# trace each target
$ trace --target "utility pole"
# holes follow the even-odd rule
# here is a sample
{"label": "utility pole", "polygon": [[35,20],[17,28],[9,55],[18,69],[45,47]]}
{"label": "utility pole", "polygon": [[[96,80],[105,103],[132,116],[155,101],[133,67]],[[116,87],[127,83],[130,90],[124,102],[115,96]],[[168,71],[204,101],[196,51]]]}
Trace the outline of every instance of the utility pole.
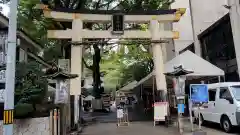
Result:
{"label": "utility pole", "polygon": [[15,76],[16,56],[16,48],[17,40],[16,36],[17,30],[17,12],[18,0],[11,0],[10,3],[10,7],[8,35],[7,59],[6,70],[6,81],[5,90],[4,109],[4,118],[3,125],[4,123],[3,130],[3,135],[13,135],[13,121],[14,115],[13,117],[14,107],[14,100],[15,80]]}
{"label": "utility pole", "polygon": [[235,49],[236,58],[238,70],[238,74],[240,78],[240,24],[239,26],[240,22],[240,1],[238,0],[228,0],[228,5],[230,18],[232,30],[233,38]]}
{"label": "utility pole", "polygon": [[189,0],[189,7],[191,20],[192,28],[193,41],[194,41],[195,54],[198,54],[196,55],[201,56],[201,49],[200,44],[198,38],[196,34],[194,21],[193,14],[193,9],[192,0]]}

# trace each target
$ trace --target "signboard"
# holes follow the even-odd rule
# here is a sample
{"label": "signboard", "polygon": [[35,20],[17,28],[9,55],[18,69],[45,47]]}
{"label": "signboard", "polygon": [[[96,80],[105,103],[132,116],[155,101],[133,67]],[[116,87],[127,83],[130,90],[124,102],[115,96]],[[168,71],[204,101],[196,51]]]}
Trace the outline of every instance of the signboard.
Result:
{"label": "signboard", "polygon": [[190,100],[194,103],[204,103],[208,102],[208,88],[206,84],[191,84],[190,87]]}
{"label": "signboard", "polygon": [[168,102],[158,102],[154,103],[154,121],[165,121],[165,116],[167,116],[168,112]]}
{"label": "signboard", "polygon": [[123,109],[117,109],[117,117],[118,119],[123,118],[124,114]]}
{"label": "signboard", "polygon": [[112,17],[112,34],[120,34],[120,35],[124,33],[124,15],[122,14],[114,14]]}
{"label": "signboard", "polygon": [[63,103],[67,103],[68,101],[68,91],[66,83],[65,84],[62,80],[61,82],[56,82],[60,84],[56,84],[60,86],[56,87],[55,103],[56,104]]}
{"label": "signboard", "polygon": [[68,73],[70,69],[68,68],[70,68],[69,65],[70,62],[69,59],[59,59],[58,61],[58,65],[64,72]]}

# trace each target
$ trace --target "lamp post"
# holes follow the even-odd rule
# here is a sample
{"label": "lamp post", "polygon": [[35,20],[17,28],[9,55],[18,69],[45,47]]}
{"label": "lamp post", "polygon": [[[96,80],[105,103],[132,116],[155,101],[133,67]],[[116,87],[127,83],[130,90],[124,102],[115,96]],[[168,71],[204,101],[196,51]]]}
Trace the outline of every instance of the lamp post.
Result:
{"label": "lamp post", "polygon": [[165,73],[166,76],[174,77],[173,78],[175,84],[174,86],[174,90],[176,97],[178,105],[178,117],[179,129],[180,135],[183,135],[183,131],[182,114],[184,113],[185,99],[185,85],[186,75],[192,73],[193,73],[193,71],[189,71],[184,69],[182,65],[178,66],[173,68],[175,69],[171,72]]}

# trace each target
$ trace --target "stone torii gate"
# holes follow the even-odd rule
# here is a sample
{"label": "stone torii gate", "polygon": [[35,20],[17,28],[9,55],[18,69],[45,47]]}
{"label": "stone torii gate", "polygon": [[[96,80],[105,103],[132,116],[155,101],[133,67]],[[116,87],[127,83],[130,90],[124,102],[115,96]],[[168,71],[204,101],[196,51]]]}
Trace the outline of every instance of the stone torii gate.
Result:
{"label": "stone torii gate", "polygon": [[[57,21],[68,22],[72,22],[72,29],[62,30],[48,30],[48,38],[63,39],[71,39],[73,42],[82,43],[83,45],[72,45],[71,48],[71,67],[70,65],[71,74],[76,74],[79,76],[77,78],[70,80],[70,94],[76,96],[81,95],[82,57],[84,43],[82,39],[146,39],[150,39],[152,42],[153,57],[154,61],[157,89],[165,93],[167,92],[166,81],[164,73],[164,66],[162,49],[163,41],[162,39],[175,39],[179,38],[179,32],[173,31],[164,31],[164,28],[159,25],[162,24],[172,22],[178,22],[183,14],[184,14],[186,9],[182,8],[178,9],[164,10],[148,11],[144,11],[140,13],[132,12],[123,14],[122,18],[125,23],[131,22],[140,23],[150,23],[150,29],[144,31],[138,30],[125,30],[119,33],[119,31],[105,30],[93,30],[83,29],[83,22],[92,22],[96,23],[101,22],[111,22],[114,17],[114,13],[122,13],[117,11],[101,11],[103,10],[92,12],[94,11],[90,11],[64,10],[54,10],[48,9],[46,5],[42,5],[43,12],[45,17],[54,19]],[[75,122],[79,121],[78,120],[79,116],[75,114]],[[75,112],[79,112],[79,108],[75,108]],[[166,95],[162,94],[164,98]],[[112,34],[117,33],[119,34]]]}

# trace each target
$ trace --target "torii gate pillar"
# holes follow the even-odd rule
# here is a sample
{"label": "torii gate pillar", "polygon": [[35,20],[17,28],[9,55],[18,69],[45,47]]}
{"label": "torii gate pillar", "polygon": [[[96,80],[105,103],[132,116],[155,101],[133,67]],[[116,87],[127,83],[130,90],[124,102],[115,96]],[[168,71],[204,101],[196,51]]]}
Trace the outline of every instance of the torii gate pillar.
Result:
{"label": "torii gate pillar", "polygon": [[[166,101],[166,95],[167,91],[166,78],[164,74],[164,61],[162,49],[162,46],[166,44],[163,43],[152,43],[153,58],[154,64],[154,73],[156,80],[156,82],[157,90],[162,92],[160,94],[161,98],[161,100]],[[150,30],[152,34],[152,40],[159,40],[159,39],[158,35],[157,37],[160,27],[163,32],[164,30],[160,25],[158,21],[154,19],[150,21]]]}
{"label": "torii gate pillar", "polygon": [[[79,111],[80,113],[79,104],[79,100],[81,93],[81,86],[82,68],[82,60],[83,46],[81,45],[75,46],[77,45],[72,45],[71,48],[71,74],[77,74],[78,76],[77,78],[73,79],[70,80],[70,95],[73,95],[74,97],[74,123],[78,123],[79,117]],[[72,21],[72,29],[74,34],[72,34],[72,41],[78,42],[82,42],[82,36],[81,32],[83,27],[83,23],[81,19],[80,19],[77,18]]]}

